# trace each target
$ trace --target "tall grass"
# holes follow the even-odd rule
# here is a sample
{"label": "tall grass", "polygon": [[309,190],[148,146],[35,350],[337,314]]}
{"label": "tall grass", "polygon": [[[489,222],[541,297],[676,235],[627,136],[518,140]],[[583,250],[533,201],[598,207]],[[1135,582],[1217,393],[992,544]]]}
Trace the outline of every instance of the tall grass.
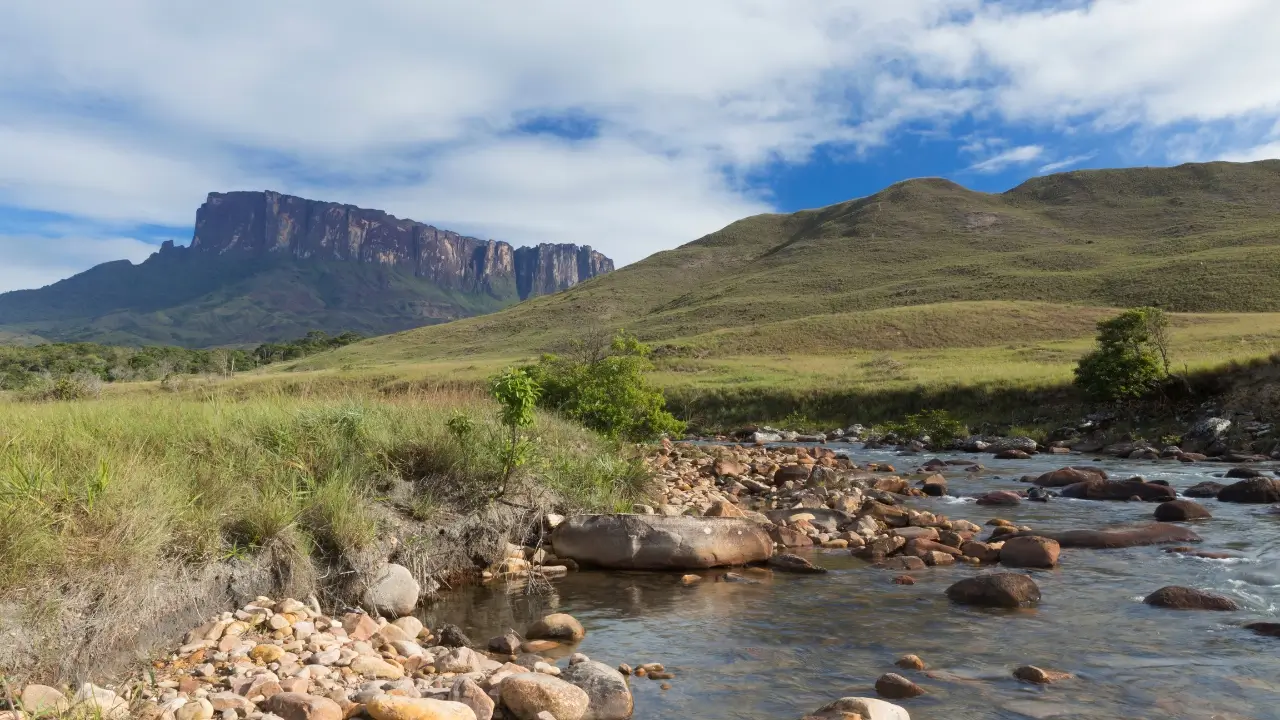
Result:
{"label": "tall grass", "polygon": [[[88,401],[31,403],[0,397],[0,545],[0,600],[19,598],[35,586],[90,585],[106,577],[143,583],[157,572],[253,555],[268,547],[298,556],[323,557],[361,551],[391,529],[438,512],[467,513],[495,482],[501,465],[486,439],[498,429],[494,407],[483,397],[466,393],[409,392],[389,397],[334,385],[317,394],[237,387],[237,398],[204,389],[201,394],[121,392]],[[580,428],[543,415],[536,424],[537,458],[522,480],[522,492],[536,492],[546,507],[563,509],[615,509],[635,501],[644,490],[644,477],[617,447]],[[460,412],[474,419],[475,437],[461,438],[446,429],[447,420]],[[512,506],[528,501],[508,490]]]}

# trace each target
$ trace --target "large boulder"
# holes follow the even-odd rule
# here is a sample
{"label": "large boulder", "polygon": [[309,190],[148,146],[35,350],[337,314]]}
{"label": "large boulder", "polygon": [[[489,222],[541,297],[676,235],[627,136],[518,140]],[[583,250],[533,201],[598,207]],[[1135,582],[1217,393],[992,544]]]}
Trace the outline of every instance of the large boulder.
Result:
{"label": "large boulder", "polygon": [[1232,424],[1230,420],[1216,417],[1209,417],[1194,424],[1182,438],[1181,446],[1184,451],[1190,453],[1202,453],[1217,442],[1224,439]]}
{"label": "large boulder", "polygon": [[1280,482],[1264,478],[1252,478],[1235,483],[1224,488],[1218,493],[1217,498],[1220,502],[1263,504],[1272,504],[1280,502]]}
{"label": "large boulder", "polygon": [[1106,501],[1124,501],[1136,497],[1144,501],[1164,501],[1176,499],[1176,491],[1167,486],[1147,482],[1141,478],[1137,477],[1122,481],[1093,479],[1065,487],[1061,492],[1063,497],[1079,499]]}
{"label": "large boulder", "polygon": [[1230,598],[1219,594],[1178,586],[1168,586],[1155,591],[1143,600],[1146,604],[1158,607],[1181,610],[1197,610],[1230,611],[1240,610],[1238,604]]}
{"label": "large boulder", "polygon": [[773,541],[760,525],[747,519],[680,516],[614,515],[582,515],[569,518],[553,531],[552,542],[556,556],[569,558],[581,564],[612,569],[669,570],[701,569],[766,561],[773,553]]}
{"label": "large boulder", "polygon": [[1159,523],[1130,528],[1106,530],[1075,530],[1055,532],[1043,531],[1014,533],[1003,537],[1005,541],[1024,536],[1041,536],[1056,540],[1062,548],[1118,548],[1168,543],[1200,542],[1202,538],[1194,532],[1182,526]]}
{"label": "large boulder", "polygon": [[1195,498],[1216,498],[1222,489],[1226,487],[1224,484],[1212,481],[1204,481],[1193,486],[1187,489],[1183,494],[1188,497]]}
{"label": "large boulder", "polygon": [[632,715],[634,707],[634,700],[630,689],[624,677],[616,669],[595,661],[586,661],[572,665],[561,673],[560,678],[583,690],[589,696],[589,707],[582,720],[624,720]]}
{"label": "large boulder", "polygon": [[1163,522],[1174,522],[1207,519],[1212,518],[1211,514],[1204,506],[1189,500],[1175,500],[1159,504],[1155,511],[1155,520]]}
{"label": "large boulder", "polygon": [[885,701],[874,698],[846,697],[831,703],[815,711],[806,717],[824,720],[843,720],[850,717],[860,717],[864,720],[910,720],[909,714],[904,708]]}
{"label": "large boulder", "polygon": [[408,569],[398,564],[389,563],[380,569],[364,593],[362,599],[362,604],[375,613],[396,618],[411,614],[417,605],[421,589],[419,584]]}
{"label": "large boulder", "polygon": [[1007,608],[1016,608],[1029,606],[1038,603],[1041,597],[1039,588],[1029,576],[1015,573],[992,573],[965,579],[950,586],[947,591],[948,599],[958,604],[986,607]]}
{"label": "large boulder", "polygon": [[1097,468],[1081,467],[1065,467],[1053,471],[1047,472],[1037,477],[1033,482],[1036,486],[1051,488],[1064,487],[1096,479],[1104,480],[1108,479],[1105,472]]}
{"label": "large boulder", "polygon": [[1059,543],[1051,539],[1040,536],[1024,536],[1005,541],[999,552],[999,562],[1008,567],[1031,568],[1052,568],[1057,564],[1060,550]]}
{"label": "large boulder", "polygon": [[518,720],[535,720],[541,712],[548,712],[558,720],[582,720],[588,711],[591,699],[585,690],[558,678],[546,674],[533,672],[512,675],[501,682],[500,695],[503,706]]}

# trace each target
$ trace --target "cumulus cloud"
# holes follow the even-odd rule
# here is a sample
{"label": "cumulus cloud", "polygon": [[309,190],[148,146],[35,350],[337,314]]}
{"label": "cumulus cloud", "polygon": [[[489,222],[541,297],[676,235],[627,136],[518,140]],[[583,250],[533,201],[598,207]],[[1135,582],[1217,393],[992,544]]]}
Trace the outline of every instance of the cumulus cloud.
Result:
{"label": "cumulus cloud", "polygon": [[[449,2],[301,0],[230,0],[212,5],[143,0],[0,4],[0,205],[61,213],[116,229],[132,223],[187,224],[207,191],[268,188],[383,208],[417,219],[523,244],[548,240],[589,243],[624,262],[688,241],[769,204],[744,179],[775,163],[805,163],[817,148],[837,148],[856,160],[890,143],[906,128],[941,136],[957,121],[984,126],[990,136],[1013,124],[1040,132],[1014,148],[982,141],[972,170],[989,173],[1041,163],[1044,173],[1084,159],[1053,160],[1053,134],[1131,130],[1151,140],[1145,160],[1175,159],[1167,128],[1186,134],[1210,125],[1226,139],[1200,148],[1209,157],[1250,157],[1273,151],[1265,129],[1280,113],[1280,47],[1271,35],[1280,24],[1280,3],[1264,0],[1112,0],[1041,2],[965,0],[716,0],[605,4],[583,0]],[[545,132],[565,116],[585,120],[578,132]]]}

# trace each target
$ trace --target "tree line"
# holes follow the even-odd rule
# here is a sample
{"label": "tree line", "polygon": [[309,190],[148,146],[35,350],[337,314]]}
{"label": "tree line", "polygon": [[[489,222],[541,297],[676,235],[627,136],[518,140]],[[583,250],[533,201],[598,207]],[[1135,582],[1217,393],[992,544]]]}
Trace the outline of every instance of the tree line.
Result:
{"label": "tree line", "polygon": [[321,331],[311,331],[304,336],[288,342],[262,344],[251,350],[235,348],[195,349],[172,346],[121,347],[92,343],[50,343],[28,346],[0,346],[0,390],[22,390],[60,378],[76,376],[95,378],[103,382],[153,381],[176,375],[195,375],[204,374],[227,375],[275,363],[293,360],[354,343],[364,338],[360,334],[348,332],[333,336]]}

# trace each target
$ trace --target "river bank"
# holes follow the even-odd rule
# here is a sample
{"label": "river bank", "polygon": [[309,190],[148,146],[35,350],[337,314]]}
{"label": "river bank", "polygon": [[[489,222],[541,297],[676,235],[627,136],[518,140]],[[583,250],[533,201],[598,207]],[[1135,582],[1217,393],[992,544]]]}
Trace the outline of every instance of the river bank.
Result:
{"label": "river bank", "polygon": [[[635,518],[708,516],[708,523],[734,518],[772,527],[783,553],[802,558],[747,567],[635,572],[584,569],[552,578],[531,594],[528,578],[504,577],[441,594],[413,614],[428,631],[420,645],[426,651],[455,624],[482,654],[514,628],[522,633],[506,649],[533,639],[527,631],[547,614],[569,613],[585,627],[585,637],[545,651],[546,675],[554,661],[562,674],[572,653],[582,652],[610,668],[659,661],[674,678],[629,678],[635,717],[761,718],[827,716],[863,705],[851,702],[814,714],[843,696],[885,701],[916,718],[1093,718],[1097,717],[1262,718],[1277,696],[1274,640],[1248,626],[1274,621],[1280,598],[1280,528],[1268,505],[1198,499],[1212,517],[1167,526],[1169,543],[1100,549],[1083,546],[1069,531],[1152,526],[1160,503],[1072,499],[1059,483],[1072,478],[1096,490],[1110,487],[1061,473],[1066,466],[1098,468],[1114,481],[1140,474],[1164,496],[1215,481],[1230,487],[1229,466],[1196,461],[1039,454],[998,460],[993,452],[905,456],[895,449],[833,443],[823,446],[670,446],[654,452],[648,460],[665,487]],[[1031,579],[1039,598],[1009,609],[976,607],[956,600],[955,585],[1002,571]],[[1142,602],[1166,586],[1186,587],[1229,600],[1231,611],[1181,611]],[[1006,543],[1024,527],[1040,537],[1060,538],[1053,556],[1005,557]],[[446,679],[433,662],[446,651],[433,650],[432,672],[409,672],[417,693],[442,698]],[[349,701],[374,678],[338,669]],[[196,664],[177,656],[160,669],[195,677]],[[378,658],[404,668],[411,658],[384,644]],[[895,665],[906,655],[917,655],[923,668]],[[270,664],[250,660],[244,671],[259,673]],[[1031,501],[1032,488],[1045,488],[1047,502]],[[1251,465],[1255,474],[1272,474],[1274,464]],[[546,548],[532,544],[519,553],[526,559]],[[219,683],[231,677],[213,662]],[[1047,685],[1028,682],[1026,677],[1055,680]],[[978,504],[986,496],[1005,504]],[[234,649],[253,651],[239,639]],[[883,717],[901,717],[879,706]]]}

